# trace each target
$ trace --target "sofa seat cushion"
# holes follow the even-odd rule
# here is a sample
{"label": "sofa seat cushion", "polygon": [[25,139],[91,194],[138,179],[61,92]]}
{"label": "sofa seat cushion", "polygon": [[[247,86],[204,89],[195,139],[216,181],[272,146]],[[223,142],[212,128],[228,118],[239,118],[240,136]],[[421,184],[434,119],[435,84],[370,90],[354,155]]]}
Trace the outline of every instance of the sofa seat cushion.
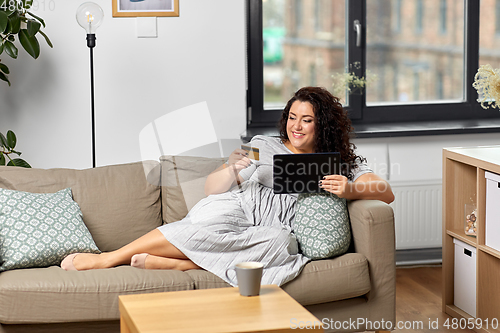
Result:
{"label": "sofa seat cushion", "polygon": [[[136,239],[162,224],[159,178],[159,170],[154,169],[158,164],[150,161],[108,166],[82,170],[66,169],[29,169],[14,167],[0,167],[0,188],[37,193],[53,193],[66,188],[72,188],[73,198],[81,208],[83,220],[92,235],[95,242],[99,249],[104,252],[113,251]],[[157,172],[148,172],[148,179],[145,174],[149,169]]]}
{"label": "sofa seat cushion", "polygon": [[338,257],[331,259],[318,260],[310,262],[306,265],[298,277],[282,286],[282,288],[303,306],[323,303],[341,300],[360,296],[369,292],[371,287],[367,257],[358,253],[348,253]]}
{"label": "sofa seat cushion", "polygon": [[127,266],[122,266],[110,269],[83,271],[65,271],[55,265],[47,268],[22,269],[3,272],[0,275],[0,323],[7,324],[68,322],[112,320],[119,320],[118,296],[124,294],[132,294],[188,290],[194,288],[192,279],[186,274],[180,271],[168,270],[145,270]]}
{"label": "sofa seat cushion", "polygon": [[232,286],[217,276],[207,271],[200,269],[190,270],[184,272],[192,278],[194,285],[194,289],[201,289],[222,288],[230,287]]}

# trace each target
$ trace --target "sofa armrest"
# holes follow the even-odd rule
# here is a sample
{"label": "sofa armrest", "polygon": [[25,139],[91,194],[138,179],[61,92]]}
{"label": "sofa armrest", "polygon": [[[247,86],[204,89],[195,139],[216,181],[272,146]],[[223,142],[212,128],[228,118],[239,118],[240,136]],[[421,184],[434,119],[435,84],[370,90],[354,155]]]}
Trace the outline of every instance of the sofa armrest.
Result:
{"label": "sofa armrest", "polygon": [[[395,237],[394,214],[390,205],[378,200],[355,200],[348,203],[353,236],[354,248],[355,252],[363,254],[368,260],[371,284],[371,289],[367,296],[370,307],[374,312],[380,312],[378,317],[390,321],[395,321],[395,293],[396,289],[395,250]],[[392,314],[391,318],[387,318],[387,314]]]}

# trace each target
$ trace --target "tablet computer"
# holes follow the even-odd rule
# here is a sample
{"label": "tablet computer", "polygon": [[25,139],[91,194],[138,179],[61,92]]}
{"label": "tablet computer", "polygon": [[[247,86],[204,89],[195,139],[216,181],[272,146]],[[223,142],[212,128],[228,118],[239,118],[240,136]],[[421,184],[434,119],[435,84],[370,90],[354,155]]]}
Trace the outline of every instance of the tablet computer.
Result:
{"label": "tablet computer", "polygon": [[273,189],[275,194],[296,193],[320,193],[325,191],[319,187],[319,182],[325,175],[341,174],[341,162],[340,153],[336,152],[330,152],[326,153],[290,154],[277,154],[273,156]]}

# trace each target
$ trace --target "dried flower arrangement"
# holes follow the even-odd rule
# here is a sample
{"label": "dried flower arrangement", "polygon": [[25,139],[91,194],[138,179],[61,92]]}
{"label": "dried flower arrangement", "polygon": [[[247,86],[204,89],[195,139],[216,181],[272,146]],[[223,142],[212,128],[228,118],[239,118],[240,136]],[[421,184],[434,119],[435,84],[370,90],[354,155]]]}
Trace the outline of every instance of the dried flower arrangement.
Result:
{"label": "dried flower arrangement", "polygon": [[376,75],[371,73],[369,70],[366,70],[366,77],[359,77],[352,71],[352,67],[359,69],[361,63],[357,62],[350,65],[351,72],[340,73],[336,73],[332,75],[333,83],[333,88],[332,93],[336,96],[340,97],[345,95],[346,90],[348,94],[355,94],[357,93],[362,94],[363,90],[367,84],[375,81],[378,79]]}
{"label": "dried flower arrangement", "polygon": [[479,96],[480,96],[478,100],[483,108],[486,109],[490,107],[495,108],[500,108],[500,105],[497,104],[500,103],[500,69],[493,69],[491,65],[488,64],[480,66],[474,78],[473,86],[478,92]]}

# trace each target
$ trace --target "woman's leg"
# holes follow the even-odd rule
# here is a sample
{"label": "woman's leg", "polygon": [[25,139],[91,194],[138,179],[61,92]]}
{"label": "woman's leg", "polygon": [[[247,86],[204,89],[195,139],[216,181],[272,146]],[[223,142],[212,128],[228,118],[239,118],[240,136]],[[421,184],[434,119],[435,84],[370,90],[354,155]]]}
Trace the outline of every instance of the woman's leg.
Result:
{"label": "woman's leg", "polygon": [[182,252],[165,239],[164,235],[157,229],[155,229],[134,241],[115,251],[98,254],[91,254],[81,253],[74,257],[71,262],[75,269],[80,270],[84,270],[105,268],[114,267],[119,265],[130,264],[131,258],[134,254],[146,253],[160,257],[178,259],[189,260]]}
{"label": "woman's leg", "polygon": [[131,266],[144,269],[172,269],[179,270],[183,271],[193,269],[199,269],[201,268],[188,259],[182,259],[168,258],[160,256],[150,255],[146,253],[142,253],[133,256],[131,260]]}

